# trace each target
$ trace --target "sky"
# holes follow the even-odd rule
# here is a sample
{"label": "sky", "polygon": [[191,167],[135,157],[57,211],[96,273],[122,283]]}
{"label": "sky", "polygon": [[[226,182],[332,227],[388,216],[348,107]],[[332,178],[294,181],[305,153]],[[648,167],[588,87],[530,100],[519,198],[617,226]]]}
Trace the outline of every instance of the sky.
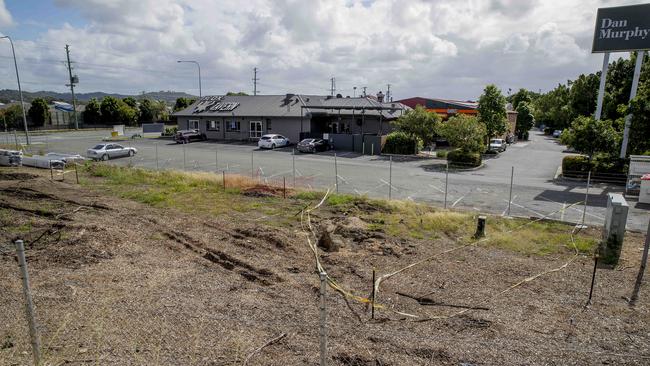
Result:
{"label": "sky", "polygon": [[[475,101],[488,83],[496,84],[506,95],[520,88],[547,91],[581,74],[598,71],[602,63],[602,55],[590,53],[597,8],[633,4],[639,1],[607,0],[438,0],[249,0],[245,1],[197,0],[0,0],[0,36],[9,35],[14,41],[23,90],[67,91],[68,74],[65,63],[65,44],[69,45],[73,71],[80,79],[76,92],[102,91],[129,94],[165,90],[183,91],[199,95],[197,65],[176,60],[195,60],[201,65],[203,95],[216,95],[231,91],[253,92],[253,68],[258,67],[258,92],[262,94],[330,94],[330,78],[335,77],[336,93],[353,96],[366,86],[368,94],[385,93],[389,83],[394,100],[418,96]],[[0,89],[17,89],[11,49],[8,40],[0,40]],[[612,57],[628,57],[624,52]]]}

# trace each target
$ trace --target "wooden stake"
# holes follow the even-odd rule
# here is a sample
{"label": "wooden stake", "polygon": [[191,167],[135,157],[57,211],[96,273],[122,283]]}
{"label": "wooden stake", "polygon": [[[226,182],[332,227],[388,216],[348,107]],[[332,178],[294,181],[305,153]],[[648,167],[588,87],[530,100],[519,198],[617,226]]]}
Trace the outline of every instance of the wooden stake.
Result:
{"label": "wooden stake", "polygon": [[374,319],[375,317],[375,294],[376,296],[375,289],[376,272],[375,268],[373,268],[372,273],[372,286],[371,305],[371,319]]}

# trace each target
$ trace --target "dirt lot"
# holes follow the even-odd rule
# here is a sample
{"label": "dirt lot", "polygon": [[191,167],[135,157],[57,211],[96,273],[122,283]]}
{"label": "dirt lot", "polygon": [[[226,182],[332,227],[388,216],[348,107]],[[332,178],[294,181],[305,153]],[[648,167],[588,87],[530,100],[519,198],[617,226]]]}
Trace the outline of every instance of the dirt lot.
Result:
{"label": "dirt lot", "polygon": [[[28,365],[31,358],[18,269],[9,241],[19,237],[26,239],[28,262],[46,363],[52,364],[241,365],[252,351],[285,332],[287,336],[254,354],[248,365],[318,365],[318,277],[313,256],[299,221],[299,208],[314,202],[295,199],[279,200],[273,190],[256,193],[250,189],[229,197],[233,210],[217,213],[198,210],[209,200],[190,202],[197,210],[171,208],[119,197],[112,191],[100,189],[102,178],[84,177],[85,185],[54,181],[34,170],[0,169],[0,365]],[[543,254],[527,254],[491,245],[470,246],[444,255],[383,282],[377,301],[383,306],[371,321],[368,307],[328,289],[330,365],[574,365],[615,364],[644,365],[650,364],[650,288],[644,285],[637,308],[630,309],[623,297],[629,296],[638,266],[643,235],[628,234],[622,260],[617,269],[599,271],[593,305],[585,309],[593,262],[588,255],[580,255],[563,270],[548,274],[499,295],[510,286],[532,275],[559,267],[574,257],[570,250]],[[372,213],[386,207],[356,204],[343,209],[327,204],[313,214],[314,225],[332,230],[340,251],[320,254],[323,266],[340,285],[365,298],[370,294],[372,267],[382,276],[428,256],[459,246],[459,233],[441,226],[425,235],[406,235],[382,227],[383,222],[371,221]],[[267,214],[260,207],[287,201],[281,220]],[[481,307],[450,318],[466,307]],[[421,306],[415,299],[400,294],[426,298]],[[417,319],[399,314],[395,311],[417,315]],[[586,234],[598,236],[597,229]]]}

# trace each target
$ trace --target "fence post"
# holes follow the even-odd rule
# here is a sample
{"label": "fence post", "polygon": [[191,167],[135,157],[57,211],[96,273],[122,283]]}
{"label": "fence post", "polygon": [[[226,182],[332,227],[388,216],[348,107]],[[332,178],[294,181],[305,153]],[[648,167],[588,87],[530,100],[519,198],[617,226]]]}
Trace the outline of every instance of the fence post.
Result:
{"label": "fence post", "polygon": [[53,180],[53,169],[51,161],[49,163],[50,167],[51,177],[52,182]]}
{"label": "fence post", "polygon": [[24,251],[24,244],[23,240],[16,240],[15,245],[22,279],[23,289],[25,300],[26,315],[29,324],[31,344],[33,353],[34,363],[37,366],[41,364],[40,343],[40,337],[38,333],[32,297],[30,291],[29,278]]}
{"label": "fence post", "polygon": [[183,169],[185,172],[186,168],[186,148],[185,146],[186,144],[184,140],[182,145],[183,149]]}
{"label": "fence post", "polygon": [[14,135],[16,150],[19,150],[18,144],[18,140],[15,128],[13,131]]}
{"label": "fence post", "polygon": [[76,179],[76,183],[79,184],[78,168],[77,167],[78,164],[75,162],[74,161],[75,173]]}
{"label": "fence post", "polygon": [[392,154],[389,158],[389,200],[391,200],[392,196]]}
{"label": "fence post", "polygon": [[588,173],[588,178],[587,182],[585,198],[583,211],[581,223],[581,227],[585,225],[586,213],[588,203],[588,199],[590,182],[591,174],[591,169]]}
{"label": "fence post", "polygon": [[155,145],[155,156],[156,170],[159,170],[159,165],[158,148],[158,142],[156,142]]}
{"label": "fence post", "polygon": [[222,171],[222,175],[223,187],[224,193],[226,190],[226,178],[225,171],[226,170]]}
{"label": "fence post", "polygon": [[283,176],[283,198],[286,199],[286,177]]}
{"label": "fence post", "polygon": [[376,272],[375,268],[373,268],[372,273],[372,281],[371,300],[371,319],[375,319],[375,298],[376,294],[375,290]]}
{"label": "fence post", "polygon": [[337,195],[339,193],[338,176],[337,160],[337,156],[335,152],[334,154],[335,170],[335,186]]}
{"label": "fence post", "polygon": [[293,184],[294,190],[296,187],[296,178],[295,161],[295,148],[293,148],[292,151],[292,164],[293,180]]}
{"label": "fence post", "polygon": [[509,197],[507,213],[508,213],[507,216],[510,216],[511,214],[511,208],[512,196],[513,186],[514,170],[514,166],[512,166],[511,171],[511,177],[510,186]]}
{"label": "fence post", "polygon": [[218,150],[215,146],[215,169],[218,173]]}
{"label": "fence post", "polygon": [[320,330],[319,334],[320,342],[320,366],[325,366],[327,358],[327,330],[326,295],[326,273],[320,272],[319,276],[320,278]]}
{"label": "fence post", "polygon": [[444,202],[444,207],[445,209],[447,208],[447,204],[448,186],[449,168],[449,163],[447,160],[446,165],[446,176],[445,183]]}
{"label": "fence post", "polygon": [[650,220],[649,222],[644,247],[642,258],[639,270],[635,284],[633,292],[630,298],[629,305],[631,306],[635,306],[639,293],[647,263],[648,254],[650,245]]}
{"label": "fence post", "polygon": [[254,150],[252,150],[251,153],[251,179],[254,179]]}

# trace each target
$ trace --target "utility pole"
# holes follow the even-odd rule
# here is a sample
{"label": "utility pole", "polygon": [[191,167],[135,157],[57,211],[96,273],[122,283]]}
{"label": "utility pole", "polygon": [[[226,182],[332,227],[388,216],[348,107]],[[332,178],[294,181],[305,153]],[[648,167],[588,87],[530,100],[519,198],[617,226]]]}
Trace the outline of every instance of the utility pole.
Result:
{"label": "utility pole", "polygon": [[330,79],[331,83],[331,95],[333,98],[336,89],[335,86],[335,78],[333,77]]}
{"label": "utility pole", "polygon": [[391,84],[387,84],[387,85],[386,102],[390,102],[391,101],[390,98],[390,90]]}
{"label": "utility pole", "polygon": [[70,84],[66,84],[66,86],[70,86],[72,98],[73,110],[73,114],[75,125],[75,129],[79,128],[77,115],[76,108],[76,101],[75,97],[74,90],[75,81],[78,82],[78,77],[72,75],[72,68],[70,60],[70,54],[69,45],[66,44],[65,49],[66,51],[67,63],[69,74],[69,80]]}
{"label": "utility pole", "polygon": [[257,81],[259,81],[259,79],[257,77],[257,71],[258,69],[256,67],[253,69],[254,73],[254,78],[252,79],[254,83],[254,89],[253,93],[255,97],[257,94]]}
{"label": "utility pole", "polygon": [[367,87],[365,86],[361,88],[363,89],[363,95],[361,96],[365,97],[367,96],[366,91]]}
{"label": "utility pole", "polygon": [[356,91],[357,87],[355,85],[353,88],[353,97],[356,98]]}

